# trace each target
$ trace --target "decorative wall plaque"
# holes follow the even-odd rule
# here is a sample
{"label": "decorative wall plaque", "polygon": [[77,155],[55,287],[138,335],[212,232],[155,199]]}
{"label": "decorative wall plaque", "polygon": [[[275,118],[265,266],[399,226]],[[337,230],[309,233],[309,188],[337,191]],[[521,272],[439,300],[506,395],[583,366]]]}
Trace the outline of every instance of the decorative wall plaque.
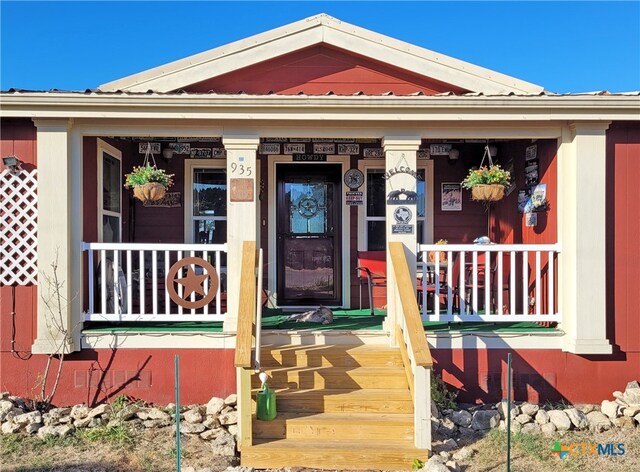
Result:
{"label": "decorative wall plaque", "polygon": [[230,178],[230,202],[254,202],[254,179],[250,178]]}

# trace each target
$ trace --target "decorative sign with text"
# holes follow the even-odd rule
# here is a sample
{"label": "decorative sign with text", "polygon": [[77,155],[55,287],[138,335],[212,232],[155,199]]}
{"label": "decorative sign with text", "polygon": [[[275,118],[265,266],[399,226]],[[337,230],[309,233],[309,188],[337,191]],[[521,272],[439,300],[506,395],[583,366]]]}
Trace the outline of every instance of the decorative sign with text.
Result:
{"label": "decorative sign with text", "polygon": [[284,154],[304,154],[306,150],[306,148],[305,144],[301,143],[288,143],[284,144]]}
{"label": "decorative sign with text", "polygon": [[281,150],[281,144],[279,143],[261,143],[259,146],[259,154],[280,154]]}
{"label": "decorative sign with text", "polygon": [[363,205],[363,192],[361,191],[347,191],[345,195],[345,200],[346,204],[351,206],[358,205]]}
{"label": "decorative sign with text", "polygon": [[190,153],[190,157],[198,159],[203,158],[211,158],[212,156],[212,149],[210,148],[191,148]]}
{"label": "decorative sign with text", "polygon": [[153,143],[146,142],[142,142],[140,143],[139,144],[139,152],[140,154],[144,154],[146,153],[148,148],[150,147],[150,152],[154,154],[159,154],[161,151],[161,143],[157,142],[151,142]]}
{"label": "decorative sign with text", "polygon": [[313,153],[318,154],[335,154],[335,144],[333,143],[314,143],[313,146]]}
{"label": "decorative sign with text", "polygon": [[295,154],[291,157],[293,162],[322,162],[327,161],[327,155],[323,154]]}

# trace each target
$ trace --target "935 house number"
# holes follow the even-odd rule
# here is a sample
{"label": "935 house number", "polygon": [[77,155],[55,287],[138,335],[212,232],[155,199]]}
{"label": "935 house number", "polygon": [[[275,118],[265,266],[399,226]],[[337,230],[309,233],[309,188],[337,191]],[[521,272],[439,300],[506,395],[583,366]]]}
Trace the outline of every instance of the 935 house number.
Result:
{"label": "935 house number", "polygon": [[247,176],[252,176],[252,166],[246,166],[243,164],[238,164],[234,162],[230,166],[232,174],[242,175]]}

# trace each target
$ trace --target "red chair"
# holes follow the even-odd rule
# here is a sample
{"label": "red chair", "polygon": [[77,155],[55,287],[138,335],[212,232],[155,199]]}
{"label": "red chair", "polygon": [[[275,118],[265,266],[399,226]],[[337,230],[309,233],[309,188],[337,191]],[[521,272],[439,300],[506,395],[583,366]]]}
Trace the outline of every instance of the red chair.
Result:
{"label": "red chair", "polygon": [[358,251],[358,260],[356,269],[358,274],[359,282],[360,310],[362,307],[362,286],[366,283],[368,288],[369,304],[372,317],[374,314],[373,291],[373,287],[387,287],[386,255],[385,251]]}

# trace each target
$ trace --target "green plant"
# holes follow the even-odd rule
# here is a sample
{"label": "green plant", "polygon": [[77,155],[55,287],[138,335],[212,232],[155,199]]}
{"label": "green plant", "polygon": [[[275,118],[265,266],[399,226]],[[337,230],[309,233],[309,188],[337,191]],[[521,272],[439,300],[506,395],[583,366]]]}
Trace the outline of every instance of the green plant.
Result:
{"label": "green plant", "polygon": [[167,188],[174,184],[172,178],[175,174],[167,174],[165,170],[147,164],[144,166],[140,166],[134,167],[131,173],[126,174],[125,187],[129,188],[154,182],[161,184],[163,187]]}
{"label": "green plant", "polygon": [[123,394],[119,394],[121,395],[116,396],[112,404],[112,410],[114,414],[119,412],[123,410],[129,402],[129,398],[125,395]]}
{"label": "green plant", "polygon": [[79,431],[76,433],[80,439],[90,442],[110,442],[122,447],[133,447],[136,443],[136,439],[127,425],[123,423],[118,424],[109,426],[109,425]]}
{"label": "green plant", "polygon": [[431,379],[431,398],[440,410],[445,409],[455,409],[457,405],[455,401],[458,392],[451,391],[442,379],[440,375],[433,373]]}
{"label": "green plant", "polygon": [[506,171],[496,164],[489,167],[487,166],[483,166],[478,169],[471,169],[468,175],[462,182],[462,187],[469,189],[479,185],[490,185],[494,184],[499,185],[508,186],[511,178],[510,172]]}
{"label": "green plant", "polygon": [[412,470],[418,470],[423,468],[424,466],[424,462],[421,460],[417,458],[414,458],[411,466]]}

